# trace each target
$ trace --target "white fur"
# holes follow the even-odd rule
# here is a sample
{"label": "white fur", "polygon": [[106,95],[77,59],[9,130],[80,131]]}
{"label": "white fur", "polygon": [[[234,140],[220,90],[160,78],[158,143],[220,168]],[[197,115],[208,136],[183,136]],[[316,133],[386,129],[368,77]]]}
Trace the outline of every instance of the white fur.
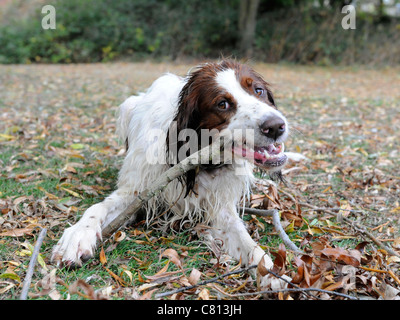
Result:
{"label": "white fur", "polygon": [[[74,264],[81,265],[81,256],[92,256],[96,247],[96,241],[101,238],[101,230],[133,201],[136,195],[145,189],[169,167],[165,162],[166,149],[164,137],[154,141],[151,132],[166,133],[177,110],[178,97],[186,80],[171,74],[166,74],[155,81],[145,94],[130,97],[120,107],[120,116],[118,121],[119,133],[124,142],[128,136],[129,147],[119,175],[118,188],[102,202],[88,208],[77,224],[67,229],[53,251],[52,259],[58,263]],[[254,179],[253,172],[254,165],[243,159],[239,159],[232,164],[212,171],[201,171],[196,179],[197,185],[195,189],[198,196],[192,195],[183,198],[184,189],[179,181],[172,181],[160,196],[149,201],[147,208],[147,221],[149,222],[156,218],[160,208],[169,208],[174,214],[168,216],[167,224],[178,221],[194,224],[201,222],[210,225],[203,238],[213,241],[217,239],[223,244],[222,248],[230,255],[239,260],[245,265],[257,263],[264,257],[266,268],[272,267],[272,261],[249,235],[237,211],[237,207],[242,197],[247,197]],[[217,83],[228,91],[233,94],[239,105],[238,112],[232,120],[229,128],[238,128],[243,127],[254,128],[269,115],[273,114],[282,116],[279,112],[246,93],[237,81],[233,69],[219,73]],[[235,174],[239,167],[244,174]],[[154,155],[153,161],[148,161],[149,155]],[[245,115],[251,115],[250,119],[245,119]]]}

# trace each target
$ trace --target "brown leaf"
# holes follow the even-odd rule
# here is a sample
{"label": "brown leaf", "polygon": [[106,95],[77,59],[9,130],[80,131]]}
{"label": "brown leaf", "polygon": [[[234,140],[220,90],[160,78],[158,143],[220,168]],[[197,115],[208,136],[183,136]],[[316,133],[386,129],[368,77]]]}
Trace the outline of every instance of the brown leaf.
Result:
{"label": "brown leaf", "polygon": [[179,257],[178,253],[174,249],[170,248],[168,249],[166,249],[161,255],[161,257],[165,257],[164,256],[169,258],[171,262],[175,264],[178,268],[182,269],[182,265],[180,260]]}
{"label": "brown leaf", "polygon": [[154,282],[161,283],[170,281],[174,281],[180,277],[181,276],[174,276],[177,274],[183,272],[180,270],[177,271],[167,272],[162,273],[158,272],[157,274],[152,276],[148,275],[146,275],[147,280],[146,278],[145,282]]}
{"label": "brown leaf", "polygon": [[263,203],[262,207],[265,209],[281,209],[282,206],[280,202],[278,192],[276,187],[272,185],[270,185],[268,186],[268,190],[265,194],[265,198],[263,199]]}
{"label": "brown leaf", "polygon": [[152,277],[156,276],[157,277],[164,276],[164,275],[167,271],[169,266],[169,262],[167,262],[167,264]]}
{"label": "brown leaf", "polygon": [[187,277],[185,276],[181,276],[180,278],[179,276],[178,282],[181,286],[188,287],[192,285],[189,281]]}
{"label": "brown leaf", "polygon": [[283,243],[282,242],[279,246],[279,248],[278,252],[272,252],[271,254],[275,257],[273,269],[274,272],[280,274],[278,275],[282,275],[285,273],[286,253],[286,249]]}
{"label": "brown leaf", "polygon": [[[257,266],[257,273],[262,277],[267,276],[265,275],[269,274],[268,270],[265,266],[265,262],[264,259],[261,259]],[[259,278],[257,275],[257,279]]]}
{"label": "brown leaf", "polygon": [[109,269],[105,267],[105,270],[116,280],[118,284],[122,286],[126,286],[127,285],[125,281],[120,277],[113,272]]}
{"label": "brown leaf", "polygon": [[320,255],[322,250],[326,247],[325,246],[323,243],[319,242],[312,242],[310,243],[313,251],[315,255]]}
{"label": "brown leaf", "polygon": [[310,256],[306,254],[305,254],[303,255],[302,255],[301,259],[310,270],[312,267],[313,258]]}
{"label": "brown leaf", "polygon": [[321,253],[331,258],[333,258],[337,260],[346,264],[351,265],[356,267],[360,265],[361,258],[361,254],[360,251],[356,250],[350,250],[350,251],[340,248],[326,248],[321,251]]}
{"label": "brown leaf", "polygon": [[201,272],[198,270],[194,268],[193,268],[188,279],[188,281],[189,281],[191,285],[196,285],[199,280],[201,276]]}
{"label": "brown leaf", "polygon": [[298,267],[297,272],[292,278],[292,282],[298,284],[304,279],[304,261],[297,257],[294,257],[294,264]]}
{"label": "brown leaf", "polygon": [[145,278],[144,280],[143,277],[141,275],[140,271],[138,271],[138,278],[139,282],[144,283],[145,282]]}
{"label": "brown leaf", "polygon": [[28,235],[32,236],[32,232],[35,226],[36,225],[29,225],[28,227],[22,228],[17,228],[2,232],[1,234],[0,232],[0,236],[20,237],[23,236]]}
{"label": "brown leaf", "polygon": [[210,294],[208,289],[205,288],[201,290],[199,294],[199,298],[202,300],[210,300]]}
{"label": "brown leaf", "polygon": [[63,169],[65,171],[76,174],[77,172],[77,171],[74,167],[67,164]]}
{"label": "brown leaf", "polygon": [[321,270],[325,271],[332,270],[334,268],[335,262],[330,261],[329,257],[323,254],[320,254],[320,258],[321,258],[319,262],[319,266]]}
{"label": "brown leaf", "polygon": [[334,291],[335,290],[343,287],[343,282],[341,279],[340,281],[339,281],[331,284],[327,287],[323,289],[330,291]]}
{"label": "brown leaf", "polygon": [[152,299],[153,294],[159,289],[156,288],[154,289],[149,291],[145,293],[141,296],[140,296],[139,300],[148,300]]}
{"label": "brown leaf", "polygon": [[99,257],[100,261],[103,266],[107,263],[107,260],[105,254],[104,249],[102,246]]}
{"label": "brown leaf", "polygon": [[[69,289],[70,294],[77,294],[86,298],[93,300],[107,300],[107,298],[101,294],[94,291],[93,287],[81,279],[77,279],[74,283],[70,285],[68,289]],[[79,289],[83,290],[83,295],[82,293]]]}
{"label": "brown leaf", "polygon": [[122,231],[117,231],[114,236],[114,241],[119,242],[120,242],[125,239],[126,235],[126,233]]}
{"label": "brown leaf", "polygon": [[310,274],[308,269],[306,265],[304,268],[304,279],[303,284],[304,284],[305,281],[306,285],[307,286],[303,285],[302,284],[302,287],[310,287],[311,283],[310,278]]}
{"label": "brown leaf", "polygon": [[280,243],[278,250],[279,253],[283,259],[283,261],[286,261],[286,248],[284,244],[282,243]]}
{"label": "brown leaf", "polygon": [[359,252],[363,253],[364,249],[367,244],[369,244],[369,242],[365,241],[364,241],[360,243],[355,247],[355,249],[361,251]]}

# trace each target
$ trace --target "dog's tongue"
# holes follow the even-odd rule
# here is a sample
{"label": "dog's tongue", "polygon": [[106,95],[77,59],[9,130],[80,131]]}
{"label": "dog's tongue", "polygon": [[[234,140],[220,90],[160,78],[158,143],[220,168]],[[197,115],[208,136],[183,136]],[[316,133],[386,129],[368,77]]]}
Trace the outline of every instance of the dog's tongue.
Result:
{"label": "dog's tongue", "polygon": [[278,144],[270,144],[265,146],[259,147],[255,147],[254,149],[246,148],[242,146],[235,146],[233,150],[234,153],[248,159],[249,160],[262,167],[275,167],[280,166],[284,164],[287,158],[284,152],[284,146],[282,142]]}
{"label": "dog's tongue", "polygon": [[271,157],[278,155],[282,152],[283,144],[276,145],[272,144],[268,144],[270,145],[260,147],[256,147],[255,146],[254,151],[249,151],[251,150],[241,147],[235,147],[234,150],[235,153],[240,154],[244,157],[250,159],[258,160],[259,162],[264,163],[271,160]]}

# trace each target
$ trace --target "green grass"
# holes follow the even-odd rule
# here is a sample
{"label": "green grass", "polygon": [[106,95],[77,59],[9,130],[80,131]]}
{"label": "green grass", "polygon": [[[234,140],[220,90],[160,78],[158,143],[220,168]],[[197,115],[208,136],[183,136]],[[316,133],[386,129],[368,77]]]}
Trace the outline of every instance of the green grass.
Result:
{"label": "green grass", "polygon": [[[81,77],[69,79],[69,73],[59,75],[53,66],[22,68],[18,74],[12,69],[1,70],[13,80],[2,81],[7,85],[6,91],[13,100],[9,100],[8,96],[0,97],[0,110],[15,110],[3,120],[5,128],[0,133],[13,136],[4,138],[0,134],[0,210],[1,232],[14,228],[24,228],[36,223],[38,228],[20,238],[0,236],[0,275],[11,269],[21,280],[12,282],[16,285],[6,292],[0,299],[16,299],[20,292],[30,257],[18,255],[25,241],[34,245],[39,226],[48,228],[47,236],[41,248],[41,253],[49,269],[55,268],[50,261],[51,252],[65,228],[77,221],[88,207],[101,201],[115,189],[119,169],[123,160],[115,134],[115,106],[126,94],[126,85],[121,82],[142,81],[133,71],[123,75],[127,68],[124,64],[121,69],[100,74],[107,80],[98,81],[98,67],[80,73]],[[293,133],[286,145],[286,150],[297,151],[296,146],[311,161],[288,165],[288,169],[298,166],[299,170],[287,175],[288,186],[279,185],[280,189],[293,195],[298,202],[307,202],[319,207],[337,207],[347,200],[353,208],[365,210],[363,215],[350,214],[350,218],[361,220],[369,229],[390,220],[390,228],[377,235],[395,239],[398,235],[397,211],[391,211],[399,207],[396,189],[400,163],[393,151],[399,146],[398,119],[392,108],[400,104],[400,98],[390,102],[375,97],[349,98],[345,106],[335,94],[318,91],[318,76],[314,83],[317,88],[308,87],[310,94],[304,97],[297,87],[302,85],[301,76],[295,83],[296,88],[288,87],[296,95],[281,94],[277,99],[281,110],[294,124]],[[56,275],[69,286],[78,279],[83,279],[96,290],[112,288],[111,299],[128,299],[134,291],[144,284],[140,279],[153,276],[168,264],[168,272],[180,271],[178,267],[160,254],[171,247],[180,255],[183,271],[179,274],[188,277],[193,267],[202,272],[202,280],[226,272],[226,267],[215,263],[216,256],[189,231],[163,234],[140,224],[123,230],[127,237],[118,244],[112,240],[105,241],[96,252],[95,257],[76,270],[56,269]],[[306,249],[311,250],[311,243],[320,241],[323,236],[331,245],[351,249],[364,239],[354,234],[354,230],[323,212],[314,212],[302,207],[303,225],[288,229],[288,236],[297,244],[307,238]],[[282,241],[275,232],[270,220],[259,217],[257,225],[250,215],[243,216],[254,238],[266,250],[276,253]],[[39,80],[35,83],[30,108],[16,97],[16,86],[29,80],[24,74],[36,74]],[[163,65],[134,66],[152,73],[146,84],[158,76]],[[183,286],[176,279],[159,285],[157,293]],[[247,274],[227,280],[225,287],[228,291],[247,279]],[[286,211],[295,209],[294,204],[280,192],[280,200]],[[317,228],[331,227],[353,238],[340,237],[332,231],[318,231]],[[68,288],[57,284],[56,288],[64,300],[68,297]],[[54,90],[44,90],[42,86],[47,78],[55,85]],[[44,277],[37,268],[31,283],[36,284]],[[293,78],[292,67],[281,67],[280,74],[283,78],[287,72]],[[101,246],[105,251],[107,262],[104,267],[99,258]],[[122,287],[106,268],[124,280],[127,287]],[[249,282],[241,291],[255,291],[255,283]],[[184,299],[198,299],[195,294],[186,294]],[[85,299],[86,297],[74,294],[69,299]],[[14,206],[13,202],[22,197],[27,199]],[[145,233],[138,236],[133,235],[135,228]],[[300,68],[295,71],[306,77],[304,70]],[[57,87],[59,77],[66,81]],[[290,272],[296,267],[288,261]],[[46,295],[36,299],[51,299]],[[309,226],[316,228],[310,234]],[[232,261],[230,268],[239,263]],[[316,69],[323,75],[325,70]],[[376,109],[380,116],[374,117]]]}

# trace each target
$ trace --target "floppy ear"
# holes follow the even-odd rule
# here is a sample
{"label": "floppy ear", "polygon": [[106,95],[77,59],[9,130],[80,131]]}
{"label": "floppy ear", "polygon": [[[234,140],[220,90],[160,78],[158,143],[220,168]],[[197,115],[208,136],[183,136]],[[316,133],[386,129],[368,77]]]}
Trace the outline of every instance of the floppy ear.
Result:
{"label": "floppy ear", "polygon": [[[171,166],[184,159],[178,159],[179,151],[186,142],[187,141],[179,141],[178,137],[180,132],[186,129],[192,129],[197,135],[200,125],[200,114],[198,106],[198,98],[193,89],[193,85],[194,77],[191,77],[180,92],[177,112],[174,118],[171,126],[168,131],[166,143],[167,143],[167,156],[168,162]],[[182,179],[178,179],[186,185],[186,192],[185,197],[194,189],[196,174],[196,170],[189,170]]]}
{"label": "floppy ear", "polygon": [[179,100],[177,113],[175,116],[174,121],[176,121],[178,133],[182,130],[187,129],[192,129],[198,131],[200,124],[200,112],[198,107],[198,103],[199,97],[197,96],[193,87],[194,77],[192,77],[185,85],[182,89],[179,96]]}

